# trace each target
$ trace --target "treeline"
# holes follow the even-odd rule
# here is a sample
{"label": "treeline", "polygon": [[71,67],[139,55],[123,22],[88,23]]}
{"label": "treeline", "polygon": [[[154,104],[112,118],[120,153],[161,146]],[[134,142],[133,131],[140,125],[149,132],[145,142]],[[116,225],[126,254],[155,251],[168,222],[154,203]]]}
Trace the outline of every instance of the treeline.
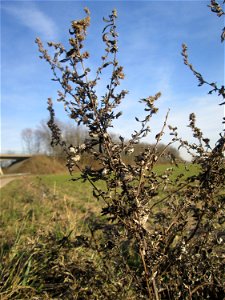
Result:
{"label": "treeline", "polygon": [[[29,128],[22,129],[21,136],[23,147],[24,152],[31,154],[43,154],[50,155],[61,158],[64,157],[62,147],[58,146],[51,147],[51,133],[46,121],[41,121],[39,125],[35,129]],[[67,146],[78,146],[82,144],[87,140],[93,138],[89,136],[87,129],[81,126],[76,126],[75,124],[58,121],[57,122],[61,130],[62,141],[64,140]],[[165,153],[160,157],[159,162],[164,163],[168,162],[172,160],[182,160],[179,152],[175,147],[169,146],[169,147],[162,143],[160,143],[157,147],[159,153]],[[124,152],[124,160],[128,163],[132,163],[137,155],[142,152],[147,148],[154,148],[154,144],[150,144],[145,142],[141,142],[132,146],[134,151],[127,156]],[[111,136],[116,145],[120,140],[120,136],[114,133],[111,133]],[[88,156],[86,153],[82,160],[88,161]]]}
{"label": "treeline", "polygon": [[[61,157],[63,153],[61,148],[56,146],[52,147],[51,144],[51,133],[45,121],[41,121],[39,125],[35,129],[29,128],[22,129],[21,136],[23,147],[24,152],[31,154],[40,154],[53,155],[59,157]],[[56,123],[60,126],[62,139],[69,145],[73,145],[76,146],[81,144],[87,137],[87,131],[83,128],[81,126],[77,127],[70,123],[66,123],[58,121]]]}

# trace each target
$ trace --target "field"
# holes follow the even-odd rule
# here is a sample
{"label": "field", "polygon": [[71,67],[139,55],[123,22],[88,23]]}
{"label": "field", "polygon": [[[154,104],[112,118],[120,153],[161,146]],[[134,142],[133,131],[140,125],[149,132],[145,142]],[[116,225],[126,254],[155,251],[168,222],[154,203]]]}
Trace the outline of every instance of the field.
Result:
{"label": "field", "polygon": [[[29,176],[11,182],[1,190],[0,214],[0,274],[0,299],[105,299],[110,299],[106,291],[113,288],[107,285],[107,281],[102,274],[98,255],[90,249],[85,250],[79,246],[85,242],[84,233],[91,237],[91,227],[98,222],[104,222],[104,217],[97,218],[101,212],[102,203],[93,197],[91,184],[78,181],[71,181],[70,175],[60,174],[53,175]],[[101,282],[101,295],[89,295],[90,291],[87,287],[87,279],[89,286],[95,285],[97,281]],[[124,290],[121,299],[134,299],[131,287],[128,291]],[[198,173],[197,169],[194,165],[190,165],[190,171],[185,171],[187,176]],[[184,165],[180,165],[174,172],[174,177],[185,170]],[[160,173],[168,166],[160,164],[155,171]],[[80,175],[76,173],[75,178]],[[100,181],[99,185],[104,185]]]}
{"label": "field", "polygon": [[[29,236],[35,235],[39,231],[54,232],[58,237],[66,235],[72,230],[74,234],[84,231],[85,221],[88,218],[99,214],[104,203],[100,203],[93,197],[91,185],[87,182],[75,181],[71,181],[71,176],[66,174],[57,174],[55,175],[27,176],[22,179],[16,180],[10,183],[1,190],[0,216],[1,222],[1,241],[8,242],[16,238],[17,243],[21,242]],[[180,165],[174,172],[173,177],[184,171],[184,165]],[[196,167],[192,165],[189,172],[186,171],[187,177],[197,172]],[[158,165],[156,171],[160,173],[170,166],[165,165]],[[80,175],[77,173],[74,177],[76,178]],[[102,182],[97,184],[103,185]]]}

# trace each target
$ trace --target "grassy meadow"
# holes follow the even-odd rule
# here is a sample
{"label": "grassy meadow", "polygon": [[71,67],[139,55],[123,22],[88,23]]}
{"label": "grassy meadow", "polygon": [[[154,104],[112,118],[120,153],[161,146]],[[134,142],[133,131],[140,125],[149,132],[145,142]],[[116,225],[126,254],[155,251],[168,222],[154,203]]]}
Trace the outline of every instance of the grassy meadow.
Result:
{"label": "grassy meadow", "polygon": [[[29,236],[36,235],[38,231],[54,232],[59,237],[67,234],[72,230],[74,234],[86,230],[86,219],[99,215],[103,204],[96,200],[93,196],[92,192],[93,188],[88,182],[76,181],[70,179],[79,177],[79,172],[72,177],[66,174],[43,175],[37,176],[29,176],[15,180],[1,189],[0,218],[1,222],[0,233],[2,243],[12,243],[16,238],[17,242],[21,242]],[[179,165],[179,169],[175,167],[171,177],[175,179],[179,173],[183,173],[187,176],[197,173],[197,167],[193,165],[189,165],[189,171],[185,170],[185,165]],[[156,167],[156,173],[163,173],[169,165],[160,165]],[[99,187],[103,188],[103,182],[98,182]]]}
{"label": "grassy meadow", "polygon": [[[101,295],[89,295],[90,291],[86,287],[88,282],[88,286],[95,285],[98,280],[107,284],[107,279],[102,277],[103,275],[96,251],[79,247],[79,239],[74,237],[79,236],[84,243],[83,233],[90,236],[90,227],[100,214],[103,203],[93,198],[92,187],[88,182],[76,181],[71,181],[71,176],[64,174],[29,176],[12,181],[1,189],[0,214],[0,275],[0,299],[103,299],[111,299],[106,291],[110,289],[113,295],[113,287],[107,286],[101,286]],[[185,176],[190,176],[198,172],[196,165],[189,165],[189,171],[186,170],[184,165],[179,165],[178,169],[174,166],[174,171],[171,176],[175,179],[178,174],[185,172]],[[128,291],[124,290],[119,299],[135,299],[131,287]],[[162,173],[169,165],[160,165],[156,167],[155,172]],[[103,187],[103,183],[99,182],[99,187]],[[104,223],[104,216],[99,219]],[[80,175],[75,174],[74,179]],[[92,272],[96,275],[91,276]]]}

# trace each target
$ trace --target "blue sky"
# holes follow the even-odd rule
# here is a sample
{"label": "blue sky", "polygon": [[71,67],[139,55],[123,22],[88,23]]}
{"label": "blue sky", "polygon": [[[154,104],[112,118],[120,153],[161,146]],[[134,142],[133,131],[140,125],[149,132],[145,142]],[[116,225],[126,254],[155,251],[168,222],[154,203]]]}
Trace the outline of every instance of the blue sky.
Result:
{"label": "blue sky", "polygon": [[[12,151],[22,152],[21,131],[25,128],[35,128],[41,121],[48,118],[46,101],[48,97],[56,98],[59,86],[51,80],[52,76],[50,68],[44,61],[39,59],[38,47],[34,42],[37,36],[41,38],[43,42],[52,41],[62,42],[67,45],[68,29],[72,20],[84,17],[83,7],[87,6],[91,12],[91,24],[86,45],[91,55],[88,65],[93,72],[99,64],[101,56],[104,52],[104,45],[101,38],[101,34],[104,24],[102,20],[103,16],[107,17],[114,7],[118,12],[119,52],[119,60],[124,69],[126,77],[120,87],[129,90],[129,94],[121,105],[123,116],[115,122],[113,131],[126,137],[130,136],[134,129],[141,126],[134,120],[134,116],[143,117],[143,108],[138,100],[161,91],[162,95],[158,103],[159,113],[151,122],[152,133],[146,141],[154,143],[154,136],[160,129],[163,123],[166,112],[170,108],[169,124],[178,126],[181,137],[191,139],[191,133],[187,127],[189,114],[194,111],[197,116],[197,124],[214,144],[222,130],[223,108],[218,105],[220,101],[216,95],[207,95],[208,87],[198,87],[196,79],[183,63],[181,54],[181,45],[184,41],[189,47],[189,59],[197,70],[201,72],[206,80],[224,84],[224,47],[220,41],[220,35],[225,21],[211,12],[207,5],[211,1],[1,1],[1,144],[1,152]],[[58,118],[62,120],[68,120],[59,102],[55,106]],[[99,97],[104,94],[105,79],[98,88]],[[164,142],[168,142],[169,136],[165,135]]]}

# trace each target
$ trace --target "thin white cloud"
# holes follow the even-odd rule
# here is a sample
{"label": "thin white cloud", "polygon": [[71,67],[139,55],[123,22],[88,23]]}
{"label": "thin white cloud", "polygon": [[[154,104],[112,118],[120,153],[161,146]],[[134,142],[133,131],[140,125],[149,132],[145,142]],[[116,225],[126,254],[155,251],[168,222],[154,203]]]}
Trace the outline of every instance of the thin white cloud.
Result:
{"label": "thin white cloud", "polygon": [[5,11],[12,16],[16,17],[22,24],[30,29],[42,37],[42,39],[56,39],[57,37],[57,26],[54,21],[36,6],[35,3],[31,2],[20,2],[19,4],[15,4],[15,1],[14,4],[6,5],[3,6],[3,10]]}

